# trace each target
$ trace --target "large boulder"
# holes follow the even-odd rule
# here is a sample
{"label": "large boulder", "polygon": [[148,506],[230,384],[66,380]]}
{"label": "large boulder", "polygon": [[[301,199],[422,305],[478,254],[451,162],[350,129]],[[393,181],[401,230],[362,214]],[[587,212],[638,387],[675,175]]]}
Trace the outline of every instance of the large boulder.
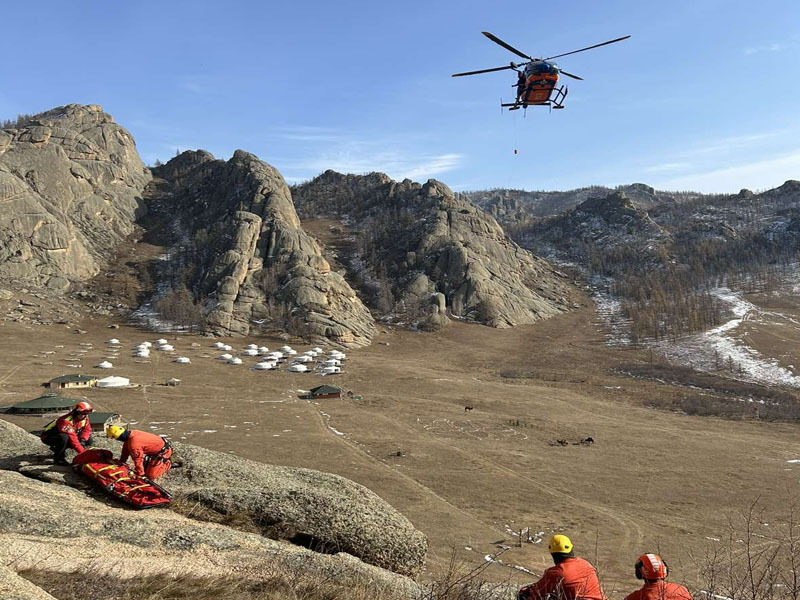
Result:
{"label": "large boulder", "polygon": [[337,475],[306,469],[268,465],[191,445],[175,444],[181,466],[170,471],[164,480],[164,485],[184,496],[189,502],[197,502],[223,515],[247,515],[267,531],[276,531],[283,538],[327,552],[345,551],[367,562],[405,575],[416,576],[422,568],[427,548],[427,539],[403,516],[377,495],[363,486]]}
{"label": "large boulder", "polygon": [[98,106],[74,104],[57,108],[27,119],[15,128],[0,131],[0,240],[0,276],[29,281],[34,284],[48,284],[51,289],[64,291],[71,281],[85,280],[95,275],[113,254],[115,246],[133,231],[136,217],[143,209],[142,192],[151,175],[139,158],[132,136]]}
{"label": "large boulder", "polygon": [[[419,587],[410,579],[364,563],[347,554],[323,554],[215,524],[196,521],[167,510],[136,511],[111,505],[70,487],[44,483],[10,471],[0,471],[0,564],[8,564],[18,571],[34,568],[44,572],[76,573],[87,572],[126,579],[159,574],[198,577],[236,576],[257,581],[266,580],[277,570],[296,573],[296,577],[316,576],[350,585],[368,585],[379,593],[389,590],[409,598],[419,593]],[[48,598],[48,596],[22,595],[25,586],[19,585],[16,592],[20,598]]]}

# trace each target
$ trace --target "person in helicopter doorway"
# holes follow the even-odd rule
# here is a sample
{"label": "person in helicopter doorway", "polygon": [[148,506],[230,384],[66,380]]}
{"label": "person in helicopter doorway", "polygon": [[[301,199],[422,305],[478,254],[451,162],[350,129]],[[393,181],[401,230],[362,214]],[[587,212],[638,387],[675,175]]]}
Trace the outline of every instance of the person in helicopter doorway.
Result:
{"label": "person in helicopter doorway", "polygon": [[75,404],[70,412],[58,418],[45,426],[41,434],[40,438],[43,443],[49,446],[54,453],[54,461],[56,465],[65,466],[69,464],[66,459],[66,451],[71,448],[78,454],[82,453],[86,447],[91,446],[93,442],[91,425],[89,419],[89,415],[94,409],[87,401],[82,401]]}
{"label": "person in helicopter doorway", "polygon": [[525,89],[526,79],[524,71],[517,71],[518,75],[518,79],[515,85],[516,87],[516,98],[515,103],[519,104],[523,102]]}

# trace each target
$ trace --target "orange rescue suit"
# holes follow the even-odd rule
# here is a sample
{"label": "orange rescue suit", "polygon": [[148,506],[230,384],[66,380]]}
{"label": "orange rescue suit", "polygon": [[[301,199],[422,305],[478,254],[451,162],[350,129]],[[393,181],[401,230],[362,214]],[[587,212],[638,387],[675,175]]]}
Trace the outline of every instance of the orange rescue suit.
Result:
{"label": "orange rescue suit", "polygon": [[84,446],[91,436],[92,430],[88,415],[80,419],[73,411],[58,418],[54,421],[45,426],[40,437],[43,440],[50,435],[65,434],[68,438],[70,447],[78,453],[82,453],[85,449]]}
{"label": "orange rescue suit", "polygon": [[662,580],[656,580],[654,581],[647,581],[644,586],[628,595],[624,600],[693,600],[690,592],[684,586]]}
{"label": "orange rescue suit", "polygon": [[536,583],[522,588],[517,596],[521,600],[544,600],[548,599],[567,600],[606,600],[601,588],[595,568],[587,560],[577,557],[572,557],[564,560],[555,566],[548,568]]}
{"label": "orange rescue suit", "polygon": [[[164,439],[157,435],[137,430],[129,430],[128,439],[124,442],[119,461],[125,463],[129,457],[133,459],[135,475],[140,477],[146,474],[148,478],[155,479],[167,471],[171,465],[170,459],[172,452]],[[146,470],[145,466],[146,458],[150,459]],[[161,458],[165,460],[153,460],[153,459]]]}

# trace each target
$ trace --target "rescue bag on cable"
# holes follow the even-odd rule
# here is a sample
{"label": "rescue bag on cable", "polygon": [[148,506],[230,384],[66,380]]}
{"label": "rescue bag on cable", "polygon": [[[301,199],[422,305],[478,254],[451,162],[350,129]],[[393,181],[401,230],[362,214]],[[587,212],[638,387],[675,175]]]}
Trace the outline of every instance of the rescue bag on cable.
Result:
{"label": "rescue bag on cable", "polygon": [[171,495],[160,486],[145,478],[134,475],[127,465],[113,458],[113,453],[109,450],[97,448],[90,448],[79,454],[72,461],[73,468],[103,488],[111,495],[139,509],[152,508],[166,506],[171,502]]}

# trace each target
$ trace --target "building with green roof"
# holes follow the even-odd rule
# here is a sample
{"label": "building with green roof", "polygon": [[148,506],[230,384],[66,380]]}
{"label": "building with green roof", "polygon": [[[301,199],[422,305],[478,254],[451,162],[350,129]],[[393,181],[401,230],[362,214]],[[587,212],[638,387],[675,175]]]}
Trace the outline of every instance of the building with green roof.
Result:
{"label": "building with green roof", "polygon": [[310,396],[312,399],[337,398],[341,398],[343,393],[341,388],[335,386],[325,385],[321,385],[310,390]]}
{"label": "building with green roof", "polygon": [[34,399],[18,403],[6,408],[5,412],[11,414],[43,414],[55,412],[65,412],[71,410],[74,405],[81,400],[61,396],[56,394],[45,394]]}

